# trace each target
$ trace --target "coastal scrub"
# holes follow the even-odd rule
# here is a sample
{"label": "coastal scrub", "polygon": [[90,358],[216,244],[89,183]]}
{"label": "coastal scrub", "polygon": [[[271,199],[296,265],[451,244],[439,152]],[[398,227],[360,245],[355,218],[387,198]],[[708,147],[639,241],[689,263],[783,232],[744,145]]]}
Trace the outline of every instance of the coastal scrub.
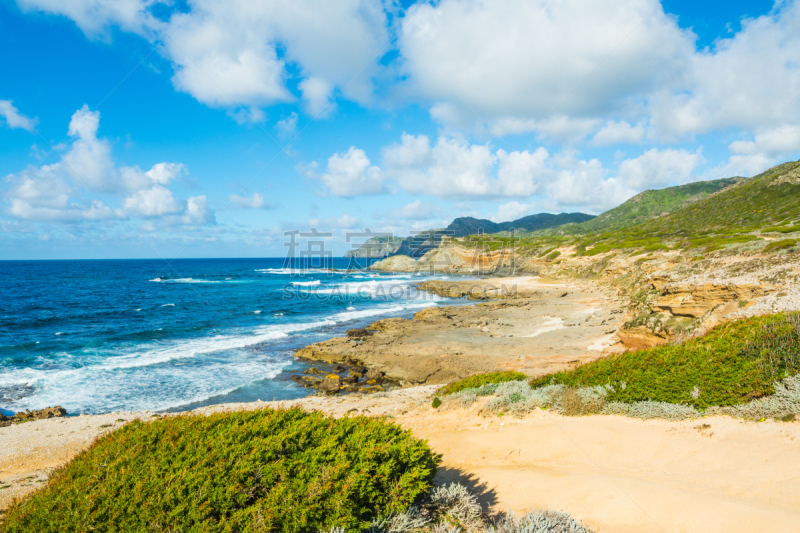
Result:
{"label": "coastal scrub", "polygon": [[335,419],[297,409],[216,414],[209,416],[184,415],[145,422],[135,421],[107,435],[54,474],[45,489],[10,507],[2,532],[53,531],[261,531],[294,532],[340,528],[345,531],[359,531],[376,519],[406,510],[418,496],[428,490],[441,458],[425,444],[398,426],[381,420],[359,417]]}
{"label": "coastal scrub", "polygon": [[490,384],[497,384],[512,381],[524,380],[527,376],[523,373],[511,371],[505,371],[501,372],[497,372],[474,375],[464,379],[452,383],[440,389],[440,393],[444,395],[451,395],[464,390],[478,388]]}
{"label": "coastal scrub", "polygon": [[719,325],[703,337],[690,339],[682,343],[629,352],[588,363],[577,368],[532,380],[531,387],[535,389],[552,385],[564,385],[570,387],[606,387],[606,401],[628,403],[648,401],[682,404],[699,409],[715,406],[734,406],[773,394],[775,382],[800,372],[800,314],[796,312],[751,318]]}

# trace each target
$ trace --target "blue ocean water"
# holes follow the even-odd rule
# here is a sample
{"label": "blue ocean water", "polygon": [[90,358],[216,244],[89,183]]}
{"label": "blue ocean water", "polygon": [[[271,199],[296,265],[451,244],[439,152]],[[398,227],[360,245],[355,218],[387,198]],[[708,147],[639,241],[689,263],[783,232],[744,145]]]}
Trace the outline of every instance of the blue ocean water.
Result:
{"label": "blue ocean water", "polygon": [[283,259],[90,260],[84,261],[0,261],[0,408],[5,412],[61,405],[71,413],[98,413],[125,410],[182,410],[215,403],[298,398],[310,393],[289,380],[292,371],[302,371],[307,365],[293,358],[293,351],[307,344],[342,334],[347,329],[361,326],[384,316],[409,316],[424,307],[440,304],[442,298],[417,291],[412,284],[435,276],[372,273],[344,260],[335,258],[324,266],[343,270],[285,268]]}

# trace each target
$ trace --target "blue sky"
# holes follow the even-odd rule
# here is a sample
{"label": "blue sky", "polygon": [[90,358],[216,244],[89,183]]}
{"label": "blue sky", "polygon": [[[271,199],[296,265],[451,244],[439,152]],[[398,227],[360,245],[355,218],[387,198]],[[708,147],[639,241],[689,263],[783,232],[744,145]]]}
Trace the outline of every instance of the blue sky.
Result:
{"label": "blue sky", "polygon": [[3,0],[0,11],[0,259],[283,256],[286,230],[315,228],[333,233],[328,245],[337,255],[348,249],[344,234],[365,229],[400,234],[445,225],[458,215],[508,221],[531,213],[575,211],[597,214],[643,190],[735,175],[751,176],[779,162],[800,158],[800,1],[742,2],[525,0],[409,2],[371,0],[293,1]]}

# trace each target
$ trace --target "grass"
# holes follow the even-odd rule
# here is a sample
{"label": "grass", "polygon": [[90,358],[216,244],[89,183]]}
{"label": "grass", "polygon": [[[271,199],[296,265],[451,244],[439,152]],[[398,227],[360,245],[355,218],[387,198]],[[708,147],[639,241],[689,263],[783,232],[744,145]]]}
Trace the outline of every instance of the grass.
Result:
{"label": "grass", "polygon": [[788,313],[747,319],[720,325],[703,337],[691,339],[680,344],[663,346],[621,354],[583,365],[575,369],[532,380],[531,388],[539,388],[554,384],[560,384],[570,387],[585,387],[608,386],[607,401],[630,403],[642,401],[664,402],[687,405],[700,409],[712,406],[733,406],[772,394],[775,380],[800,372],[800,313]]}
{"label": "grass", "polygon": [[135,421],[98,440],[91,448],[54,473],[47,488],[12,506],[0,528],[2,532],[119,531],[194,531],[198,532],[259,531],[294,532],[330,529],[335,526],[348,531],[360,531],[378,517],[402,511],[429,488],[440,458],[424,443],[396,425],[381,420],[359,417],[336,419],[292,409],[200,416],[180,416],[145,422]]}
{"label": "grass", "polygon": [[519,372],[509,371],[479,374],[454,382],[442,388],[439,392],[443,395],[451,395],[467,389],[474,389],[489,384],[495,384],[513,381],[525,380],[528,377],[524,374]]}
{"label": "grass", "polygon": [[794,248],[798,243],[798,241],[793,239],[785,239],[771,242],[762,249],[762,253],[767,253],[771,251],[775,251],[780,250]]}

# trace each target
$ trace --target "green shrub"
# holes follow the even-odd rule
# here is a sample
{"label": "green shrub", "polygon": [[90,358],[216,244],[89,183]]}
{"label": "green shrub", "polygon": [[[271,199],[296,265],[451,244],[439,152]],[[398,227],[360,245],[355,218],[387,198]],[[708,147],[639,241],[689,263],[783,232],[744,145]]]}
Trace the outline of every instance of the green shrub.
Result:
{"label": "green shrub", "polygon": [[762,250],[763,253],[767,253],[772,251],[786,249],[795,247],[799,241],[792,239],[785,239],[771,242],[765,246]]}
{"label": "green shrub", "polygon": [[376,518],[405,510],[418,495],[428,490],[440,459],[424,443],[396,425],[379,420],[360,417],[337,419],[293,409],[260,411],[204,416],[176,416],[144,423],[137,420],[99,439],[91,448],[54,473],[47,488],[12,506],[0,531],[11,532],[105,531],[288,532],[327,530],[334,526],[358,532]]}
{"label": "green shrub", "polygon": [[551,261],[560,256],[561,252],[559,251],[554,251],[546,256],[545,259]]}
{"label": "green shrub", "polygon": [[648,400],[689,405],[701,409],[711,406],[728,406],[741,404],[773,393],[775,380],[800,372],[800,328],[798,324],[800,313],[788,313],[747,319],[720,325],[703,337],[692,339],[677,345],[666,345],[644,350],[628,352],[583,365],[577,368],[533,380],[530,385],[535,388],[556,384],[578,387],[608,386],[607,401],[628,403]]}
{"label": "green shrub", "polygon": [[436,409],[441,406],[442,402],[440,398],[435,396],[432,402],[432,406],[435,410]]}
{"label": "green shrub", "polygon": [[450,384],[442,388],[439,392],[444,395],[449,395],[454,394],[463,390],[477,388],[487,384],[493,384],[511,381],[519,381],[528,378],[525,374],[518,372],[508,371],[498,372],[482,374],[478,374]]}

